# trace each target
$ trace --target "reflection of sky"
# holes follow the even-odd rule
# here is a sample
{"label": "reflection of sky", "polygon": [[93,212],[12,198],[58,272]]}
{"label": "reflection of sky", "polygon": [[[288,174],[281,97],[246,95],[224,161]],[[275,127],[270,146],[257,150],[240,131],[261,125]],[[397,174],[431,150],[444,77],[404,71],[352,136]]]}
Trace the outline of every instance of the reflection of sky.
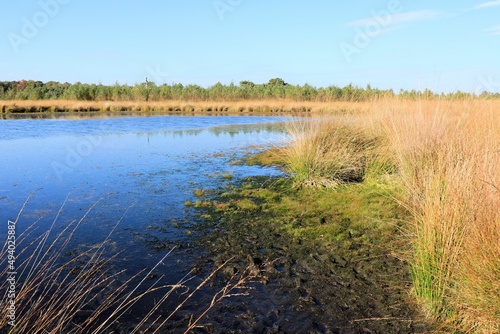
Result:
{"label": "reflection of sky", "polygon": [[[187,209],[183,204],[188,199],[193,200],[192,189],[217,187],[224,182],[220,174],[231,173],[235,178],[255,174],[276,174],[277,170],[243,166],[231,166],[229,162],[242,156],[250,145],[262,145],[279,143],[284,137],[279,126],[268,123],[280,119],[269,117],[171,117],[121,118],[77,121],[59,120],[6,121],[0,122],[0,149],[3,166],[3,174],[0,184],[0,220],[14,219],[28,194],[40,187],[28,206],[25,214],[34,217],[45,211],[48,218],[56,211],[68,195],[70,200],[62,215],[69,220],[79,218],[88,207],[102,196],[106,196],[88,220],[95,225],[109,226],[118,220],[126,207],[135,204],[123,221],[123,226],[137,226],[161,223],[173,218],[183,218]],[[30,223],[34,219],[25,219],[20,225]],[[248,125],[234,125],[240,123]]]}

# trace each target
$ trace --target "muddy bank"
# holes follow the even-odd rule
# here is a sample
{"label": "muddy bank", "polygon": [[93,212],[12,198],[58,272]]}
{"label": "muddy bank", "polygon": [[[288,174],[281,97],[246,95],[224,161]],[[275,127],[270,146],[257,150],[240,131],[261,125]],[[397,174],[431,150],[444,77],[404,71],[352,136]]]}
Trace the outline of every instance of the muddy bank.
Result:
{"label": "muddy bank", "polygon": [[[197,241],[210,252],[207,261],[218,265],[231,258],[230,264],[218,275],[221,279],[249,269],[256,276],[248,285],[248,296],[232,297],[217,305],[204,320],[197,332],[264,333],[417,333],[426,331],[427,325],[420,320],[408,294],[410,281],[406,264],[390,254],[389,249],[369,242],[350,225],[349,218],[342,215],[333,216],[319,212],[315,219],[308,218],[294,224],[336,225],[341,236],[338,242],[290,235],[280,222],[285,223],[296,213],[271,209],[273,206],[291,196],[283,191],[290,186],[284,181],[271,182],[261,179],[249,179],[238,186],[250,191],[254,197],[245,197],[243,193],[238,191],[220,193],[218,197],[202,209],[204,217],[210,221],[211,230]],[[266,189],[266,199],[260,198],[253,190],[259,192]]]}

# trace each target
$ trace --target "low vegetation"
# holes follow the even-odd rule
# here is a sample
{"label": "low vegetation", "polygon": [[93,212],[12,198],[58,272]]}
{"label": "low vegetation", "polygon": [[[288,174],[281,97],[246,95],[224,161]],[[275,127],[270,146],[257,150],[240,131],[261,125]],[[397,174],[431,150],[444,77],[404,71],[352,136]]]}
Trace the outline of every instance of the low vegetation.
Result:
{"label": "low vegetation", "polygon": [[412,267],[415,294],[421,301],[429,315],[444,323],[466,332],[491,333],[500,331],[500,210],[500,175],[498,167],[500,163],[500,113],[494,104],[467,101],[463,103],[423,103],[416,110],[403,105],[388,106],[384,112],[383,121],[398,163],[401,180],[405,190],[404,202],[413,216],[409,229],[413,252],[410,262]]}
{"label": "low vegetation", "polygon": [[158,84],[148,81],[134,85],[118,84],[111,85],[76,83],[45,82],[29,80],[0,82],[0,100],[58,100],[91,101],[187,101],[195,102],[202,101],[220,101],[279,100],[322,102],[342,101],[359,102],[398,97],[412,100],[423,99],[468,99],[478,97],[486,99],[500,97],[500,94],[486,93],[479,95],[461,92],[443,93],[439,94],[427,89],[423,91],[409,91],[403,90],[396,92],[390,89],[382,90],[370,86],[358,87],[351,84],[344,87],[333,86],[323,87],[314,87],[308,84],[300,85],[294,85],[287,83],[281,78],[275,78],[266,83],[259,84],[248,81],[242,81],[237,85],[233,84],[225,85],[218,83],[206,88],[197,85],[169,84]]}
{"label": "low vegetation", "polygon": [[222,215],[236,214],[235,222],[240,226],[242,217],[262,214],[269,218],[258,220],[266,223],[271,222],[295,239],[348,250],[360,258],[368,254],[391,254],[406,261],[412,282],[412,292],[426,317],[434,322],[436,331],[472,333],[500,333],[500,185],[500,109],[498,101],[485,99],[443,100],[422,99],[413,100],[394,98],[358,103],[349,102],[338,108],[335,119],[326,119],[328,107],[318,110],[322,119],[291,122],[289,129],[290,141],[288,146],[270,150],[253,159],[261,163],[279,164],[289,172],[290,179],[272,180],[264,185],[257,180],[220,196],[217,200],[208,199],[205,191],[196,192],[197,200],[186,204],[206,211],[204,218],[219,221]]}
{"label": "low vegetation", "polygon": [[[410,271],[400,258],[400,249],[407,248],[406,241],[400,236],[408,213],[389,195],[400,192],[396,174],[388,168],[384,170],[367,166],[363,180],[338,183],[304,182],[293,177],[249,177],[227,185],[220,193],[207,196],[204,201],[208,205],[198,208],[200,215],[214,227],[204,243],[217,263],[217,257],[230,252],[238,263],[264,263],[258,278],[267,284],[256,290],[264,290],[265,296],[256,291],[252,298],[264,310],[276,303],[276,296],[283,296],[275,306],[284,314],[277,323],[282,332],[313,332],[317,327],[326,332],[422,333],[429,327],[420,317],[414,303],[409,302]],[[287,165],[282,161],[284,155],[279,148],[252,158],[252,162]]]}
{"label": "low vegetation", "polygon": [[[75,220],[60,228],[58,224],[59,214],[57,214],[51,227],[36,238],[37,221],[24,231],[18,231],[16,247],[15,275],[9,274],[8,256],[10,252],[6,242],[0,252],[1,278],[13,277],[14,281],[5,279],[0,284],[0,290],[7,291],[0,302],[0,309],[3,315],[0,319],[0,328],[7,333],[99,333],[118,332],[139,333],[156,333],[171,325],[172,319],[198,291],[214,278],[230,260],[226,259],[203,279],[194,280],[193,271],[189,272],[178,282],[162,282],[164,274],[157,274],[156,269],[164,261],[168,260],[171,250],[159,260],[154,267],[145,269],[134,274],[125,273],[125,270],[113,270],[112,263],[117,254],[111,256],[108,249],[109,239],[120,220],[101,243],[87,247],[69,247],[73,237],[97,202],[79,220]],[[247,270],[228,278],[222,289],[214,292],[212,300],[200,308],[198,314],[193,313],[181,332],[188,333],[198,324],[217,303],[234,295],[246,295],[245,285],[253,276]],[[135,303],[152,294],[156,297],[145,311],[141,306],[140,314],[143,318],[135,323],[126,321]],[[177,300],[168,312],[157,313],[171,299]],[[11,300],[14,301],[15,312],[11,312]],[[17,224],[27,201],[15,222]],[[194,286],[189,281],[198,281]],[[11,294],[15,289],[15,296]]]}
{"label": "low vegetation", "polygon": [[[353,187],[363,187],[369,182],[380,185],[380,191],[391,197],[403,206],[409,214],[398,238],[407,241],[411,248],[400,251],[411,267],[414,294],[422,306],[424,313],[445,331],[456,330],[468,333],[487,333],[500,332],[500,176],[497,168],[500,164],[500,115],[496,104],[488,101],[469,100],[461,102],[439,101],[421,101],[415,104],[402,101],[375,107],[364,115],[353,119],[348,123],[341,119],[334,121],[299,122],[291,128],[292,143],[288,148],[274,150],[297,184],[330,187],[354,181],[363,183]],[[391,175],[394,187],[384,187],[387,175]],[[344,193],[353,186],[339,188],[339,192]]]}

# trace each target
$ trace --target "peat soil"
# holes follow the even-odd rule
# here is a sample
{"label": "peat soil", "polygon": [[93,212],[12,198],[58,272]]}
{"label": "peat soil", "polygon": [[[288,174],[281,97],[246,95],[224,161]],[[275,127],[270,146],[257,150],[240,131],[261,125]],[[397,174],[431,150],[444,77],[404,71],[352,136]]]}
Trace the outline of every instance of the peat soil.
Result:
{"label": "peat soil", "polygon": [[[237,295],[223,300],[215,306],[192,332],[199,333],[422,333],[429,330],[429,326],[421,318],[409,295],[410,281],[407,265],[383,247],[354,241],[346,248],[346,243],[325,242],[293,237],[276,223],[282,216],[265,209],[253,198],[258,207],[246,208],[234,206],[232,199],[226,199],[221,211],[221,201],[213,207],[206,206],[202,209],[206,220],[211,221],[197,243],[209,252],[198,259],[198,267],[203,268],[218,266],[225,262],[230,261],[218,274],[211,287],[216,290],[223,287],[223,282],[234,275],[249,273],[251,277],[243,290],[237,290],[245,295]],[[208,300],[198,302],[207,304]]]}

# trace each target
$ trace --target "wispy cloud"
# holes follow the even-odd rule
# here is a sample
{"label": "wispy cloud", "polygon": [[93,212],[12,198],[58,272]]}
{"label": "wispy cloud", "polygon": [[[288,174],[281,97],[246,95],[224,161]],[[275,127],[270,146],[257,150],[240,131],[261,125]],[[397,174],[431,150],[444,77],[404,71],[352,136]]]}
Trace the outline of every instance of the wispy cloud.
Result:
{"label": "wispy cloud", "polygon": [[490,35],[496,35],[494,36],[500,35],[500,25],[495,25],[497,26],[493,26],[483,31],[487,34]]}
{"label": "wispy cloud", "polygon": [[493,0],[495,1],[491,1],[485,2],[475,6],[475,9],[479,9],[493,7],[500,6],[500,0]]}
{"label": "wispy cloud", "polygon": [[[410,22],[434,19],[443,15],[440,12],[432,10],[421,10],[419,11],[415,11],[399,13],[394,14],[387,18],[383,18],[390,24],[402,24]],[[378,24],[380,20],[375,16],[370,17],[349,22],[348,25],[352,27],[356,27],[369,25],[374,24]]]}

